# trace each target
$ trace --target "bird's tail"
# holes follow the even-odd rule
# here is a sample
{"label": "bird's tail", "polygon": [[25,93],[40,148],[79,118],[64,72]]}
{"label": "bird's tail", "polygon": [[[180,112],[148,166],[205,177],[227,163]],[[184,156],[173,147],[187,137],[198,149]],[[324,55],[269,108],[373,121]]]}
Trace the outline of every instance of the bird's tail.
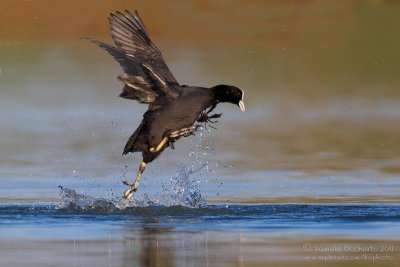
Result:
{"label": "bird's tail", "polygon": [[129,139],[124,148],[124,150],[122,154],[123,155],[127,154],[131,152],[142,151],[138,146],[137,148],[136,142],[139,135],[143,127],[143,123],[142,122],[139,126]]}

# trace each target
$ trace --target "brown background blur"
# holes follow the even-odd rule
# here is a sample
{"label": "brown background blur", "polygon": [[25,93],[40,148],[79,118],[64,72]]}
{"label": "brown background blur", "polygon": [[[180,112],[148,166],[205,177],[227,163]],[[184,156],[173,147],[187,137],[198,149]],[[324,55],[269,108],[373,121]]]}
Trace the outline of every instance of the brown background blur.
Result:
{"label": "brown background blur", "polygon": [[[94,48],[78,38],[88,36],[110,42],[107,18],[108,14],[117,10],[138,10],[148,29],[153,40],[164,53],[165,58],[169,58],[168,51],[195,47],[219,56],[214,65],[219,72],[218,77],[262,92],[266,86],[270,94],[285,92],[292,94],[305,94],[311,99],[321,96],[332,95],[344,95],[382,97],[400,97],[400,89],[399,69],[400,63],[400,10],[399,1],[384,0],[356,1],[127,1],[65,1],[43,0],[39,1],[1,0],[0,17],[0,46],[3,57],[12,50],[30,47],[46,48],[56,46],[66,49],[73,49],[77,46]],[[230,61],[241,62],[233,71],[226,63]]]}
{"label": "brown background blur", "polygon": [[[94,155],[102,155],[91,162],[104,168],[103,173],[123,161],[137,171],[130,157],[120,158],[122,147],[139,122],[146,106],[119,98],[121,83],[115,78],[122,72],[117,62],[106,52],[80,37],[90,37],[111,43],[107,15],[118,10],[138,10],[155,44],[160,48],[167,63],[179,83],[210,87],[222,83],[236,85],[245,91],[246,113],[241,113],[232,105],[221,105],[216,112],[224,112],[217,130],[208,135],[218,153],[218,160],[240,167],[244,166],[247,171],[269,169],[314,171],[319,170],[368,169],[399,173],[400,95],[400,15],[400,1],[145,1],[3,1],[0,10],[0,87],[1,99],[0,134],[5,163],[14,165],[11,154],[24,164],[34,158],[40,163],[57,159],[67,170],[83,164],[90,174],[94,170],[87,160]],[[159,164],[174,165],[185,152],[174,151],[159,159]],[[66,165],[68,155],[72,155],[76,162]],[[181,149],[187,148],[190,138],[181,143]],[[54,154],[48,155],[46,149],[51,149]],[[107,121],[115,128],[104,126]]]}

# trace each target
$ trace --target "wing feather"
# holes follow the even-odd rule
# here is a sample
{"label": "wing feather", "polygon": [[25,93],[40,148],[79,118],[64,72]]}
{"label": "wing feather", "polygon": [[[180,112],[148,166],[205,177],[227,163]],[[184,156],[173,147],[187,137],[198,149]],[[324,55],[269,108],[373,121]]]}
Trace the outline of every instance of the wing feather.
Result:
{"label": "wing feather", "polygon": [[151,40],[149,36],[146,28],[137,11],[135,11],[135,16],[125,10],[125,14],[116,11],[116,15],[111,14],[109,18],[111,35],[116,45],[128,54],[132,55],[138,61],[147,65],[156,73],[162,77],[168,83],[178,85],[176,80],[170,71],[162,56],[160,51]]}
{"label": "wing feather", "polygon": [[118,61],[126,75],[118,76],[118,79],[124,83],[123,92],[119,95],[124,98],[137,100],[142,103],[150,103],[149,109],[157,108],[169,102],[179,96],[180,92],[177,88],[178,84],[165,62],[160,51],[151,40],[147,30],[137,11],[132,15],[129,11],[125,10],[125,14],[118,11],[114,14],[111,13],[108,19],[110,26],[111,36],[116,46],[112,46],[102,42],[88,38],[84,38],[96,44],[107,51]]}

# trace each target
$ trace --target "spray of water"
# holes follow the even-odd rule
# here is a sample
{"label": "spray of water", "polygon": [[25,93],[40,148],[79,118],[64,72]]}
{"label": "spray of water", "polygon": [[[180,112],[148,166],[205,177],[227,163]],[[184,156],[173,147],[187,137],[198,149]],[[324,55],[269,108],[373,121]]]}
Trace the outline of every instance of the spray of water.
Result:
{"label": "spray of water", "polygon": [[71,189],[60,187],[60,192],[61,202],[57,209],[66,209],[72,211],[90,211],[103,212],[119,210],[123,210],[127,208],[134,207],[165,206],[165,207],[176,206],[180,206],[192,208],[201,208],[206,207],[206,201],[202,198],[200,190],[200,180],[192,179],[192,175],[199,172],[208,165],[208,163],[196,169],[193,169],[193,165],[188,166],[184,165],[179,166],[177,177],[172,177],[168,186],[163,185],[162,188],[161,193],[151,197],[146,194],[141,195],[139,194],[135,195],[130,201],[118,198],[110,199],[94,197],[86,194],[80,194]]}
{"label": "spray of water", "polygon": [[231,168],[219,161],[215,165],[211,164],[211,158],[216,154],[209,140],[202,148],[203,138],[203,132],[208,131],[201,126],[196,135],[199,137],[199,143],[195,145],[190,145],[187,149],[189,156],[183,163],[177,166],[177,172],[176,176],[171,178],[168,185],[161,185],[161,192],[154,196],[150,196],[146,193],[142,194],[135,194],[131,200],[126,200],[116,197],[110,199],[93,197],[86,194],[79,194],[74,190],[66,188],[60,187],[60,192],[61,202],[58,209],[70,209],[78,211],[87,211],[91,210],[98,211],[104,211],[123,210],[127,208],[134,207],[165,206],[165,207],[178,206],[193,208],[202,208],[207,206],[206,202],[202,197],[200,188],[201,182],[207,179],[200,179],[201,175],[206,172],[208,177],[212,176],[215,172],[214,167],[221,166],[225,168]]}

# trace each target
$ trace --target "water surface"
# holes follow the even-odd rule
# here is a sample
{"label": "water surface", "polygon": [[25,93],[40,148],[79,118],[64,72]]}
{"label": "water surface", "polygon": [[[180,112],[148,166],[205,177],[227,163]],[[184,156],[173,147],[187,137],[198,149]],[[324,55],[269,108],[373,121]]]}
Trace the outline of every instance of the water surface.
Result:
{"label": "water surface", "polygon": [[[347,260],[346,262],[353,265],[380,263],[395,265],[399,256],[400,205],[328,205],[283,204],[279,205],[210,205],[205,208],[196,209],[179,206],[163,207],[134,207],[121,210],[93,208],[85,210],[68,207],[60,208],[52,205],[42,206],[0,206],[1,263],[5,265],[14,264],[39,263],[43,266],[57,265],[78,266],[89,264],[109,265],[194,266],[236,265],[243,266],[258,266],[267,262],[285,264],[297,262],[305,266],[316,263],[327,262],[344,262],[332,260],[323,261],[329,257],[361,257],[357,260]],[[36,258],[40,250],[47,251]]]}
{"label": "water surface", "polygon": [[[175,3],[170,1],[134,2],[120,1],[109,2],[21,1],[5,2],[0,13],[0,182],[0,265],[11,266],[125,266],[141,264],[151,266],[198,266],[327,265],[347,264],[357,266],[378,263],[397,266],[399,262],[400,123],[399,64],[399,6],[396,1],[269,1],[235,2],[230,9],[224,1]],[[245,91],[246,113],[229,104],[220,104],[215,112],[223,113],[215,129],[203,129],[193,136],[179,140],[175,150],[167,149],[159,159],[147,166],[138,192],[130,204],[118,201],[125,188],[121,181],[135,178],[141,159],[140,155],[120,156],[126,141],[139,124],[147,106],[117,97],[122,86],[115,77],[122,73],[117,63],[103,51],[79,37],[89,36],[110,42],[106,17],[110,11],[137,8],[178,82],[184,84],[210,86],[223,83],[236,85]]]}

